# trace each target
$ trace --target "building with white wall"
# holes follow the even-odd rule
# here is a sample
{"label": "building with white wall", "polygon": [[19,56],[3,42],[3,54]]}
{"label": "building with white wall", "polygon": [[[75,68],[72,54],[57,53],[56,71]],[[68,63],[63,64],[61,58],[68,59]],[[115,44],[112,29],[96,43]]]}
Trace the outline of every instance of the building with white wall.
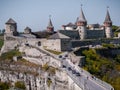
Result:
{"label": "building with white wall", "polygon": [[43,42],[43,47],[47,49],[50,49],[56,51],[67,51],[71,50],[71,43],[70,39],[71,41],[70,37],[64,35],[58,32],[59,33],[54,34],[47,39]]}

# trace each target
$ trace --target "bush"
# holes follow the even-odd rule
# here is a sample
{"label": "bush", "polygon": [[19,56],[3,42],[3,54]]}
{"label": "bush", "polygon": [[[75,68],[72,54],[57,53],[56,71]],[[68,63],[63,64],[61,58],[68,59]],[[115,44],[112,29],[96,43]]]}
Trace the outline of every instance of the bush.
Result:
{"label": "bush", "polygon": [[48,87],[50,87],[50,86],[52,82],[50,78],[49,79],[48,77],[47,82]]}
{"label": "bush", "polygon": [[109,44],[103,43],[102,46],[108,48],[113,48],[116,47],[112,44]]}
{"label": "bush", "polygon": [[114,59],[119,63],[120,63],[120,55],[117,55],[118,56]]}
{"label": "bush", "polygon": [[47,63],[43,65],[42,69],[45,71],[46,71],[50,68],[49,67]]}
{"label": "bush", "polygon": [[12,50],[8,52],[2,54],[0,58],[2,59],[0,60],[7,60],[5,59],[9,60],[13,59],[13,56],[21,56],[21,53],[17,50]]}
{"label": "bush", "polygon": [[24,82],[20,81],[17,81],[15,84],[15,88],[17,88],[25,90],[26,88]]}
{"label": "bush", "polygon": [[56,68],[52,67],[49,67],[49,73],[54,74],[56,73]]}
{"label": "bush", "polygon": [[4,42],[1,38],[0,41],[0,48],[2,48],[2,47],[4,43]]}
{"label": "bush", "polygon": [[48,49],[45,49],[51,53],[58,55],[62,53],[62,52],[52,50]]}
{"label": "bush", "polygon": [[10,88],[10,83],[4,82],[0,82],[0,90],[6,90]]}

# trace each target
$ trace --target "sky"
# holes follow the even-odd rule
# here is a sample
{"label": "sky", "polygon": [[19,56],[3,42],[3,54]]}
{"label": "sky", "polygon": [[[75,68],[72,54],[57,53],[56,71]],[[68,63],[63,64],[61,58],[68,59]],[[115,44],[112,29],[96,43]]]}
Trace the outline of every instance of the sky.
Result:
{"label": "sky", "polygon": [[0,0],[0,29],[4,29],[5,27],[5,23],[9,20],[7,19],[11,18],[17,22],[18,31],[24,31],[25,27],[27,26],[31,28],[33,32],[34,31],[40,31],[46,29],[47,25],[48,25],[49,17],[51,14],[51,19],[56,31],[61,28],[61,25],[64,25],[69,23],[70,22],[75,23],[77,17],[79,17],[81,8],[81,4],[83,5],[82,8],[85,16],[87,20],[88,24],[99,23],[99,24],[103,24],[106,15],[107,7],[108,5],[109,7],[109,12],[114,25],[116,25],[120,26],[120,5],[120,0]]}

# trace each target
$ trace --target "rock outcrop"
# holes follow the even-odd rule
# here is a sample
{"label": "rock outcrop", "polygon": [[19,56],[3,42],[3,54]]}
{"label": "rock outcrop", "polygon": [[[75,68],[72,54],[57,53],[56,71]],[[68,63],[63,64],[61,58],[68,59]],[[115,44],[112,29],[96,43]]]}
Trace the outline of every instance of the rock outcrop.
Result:
{"label": "rock outcrop", "polygon": [[[68,90],[68,82],[67,75],[66,73],[61,71],[57,71],[55,75],[54,73],[54,75],[49,72],[41,70],[40,66],[39,68],[33,68],[29,67],[22,65],[24,66],[16,65],[2,64],[0,67],[0,81],[3,82],[7,82],[11,83],[12,86],[14,86],[14,84],[18,81],[23,81],[25,83],[26,89],[27,90]],[[22,69],[22,71],[19,70]],[[65,78],[62,78],[63,77]]]}

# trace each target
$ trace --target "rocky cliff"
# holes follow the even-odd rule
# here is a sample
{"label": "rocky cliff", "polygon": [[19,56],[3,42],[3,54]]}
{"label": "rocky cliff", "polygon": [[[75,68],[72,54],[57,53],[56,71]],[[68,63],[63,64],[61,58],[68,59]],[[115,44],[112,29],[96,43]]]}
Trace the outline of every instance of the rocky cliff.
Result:
{"label": "rocky cliff", "polygon": [[3,82],[7,82],[11,83],[11,86],[15,86],[13,85],[18,81],[23,81],[25,83],[26,89],[27,90],[68,90],[68,79],[66,73],[59,70],[54,74],[50,72],[48,71],[50,70],[46,71],[42,70],[42,68],[38,66],[39,67],[31,67],[33,68],[23,65],[19,65],[13,64],[15,65],[8,63],[10,64],[1,63],[0,68],[0,81]]}

